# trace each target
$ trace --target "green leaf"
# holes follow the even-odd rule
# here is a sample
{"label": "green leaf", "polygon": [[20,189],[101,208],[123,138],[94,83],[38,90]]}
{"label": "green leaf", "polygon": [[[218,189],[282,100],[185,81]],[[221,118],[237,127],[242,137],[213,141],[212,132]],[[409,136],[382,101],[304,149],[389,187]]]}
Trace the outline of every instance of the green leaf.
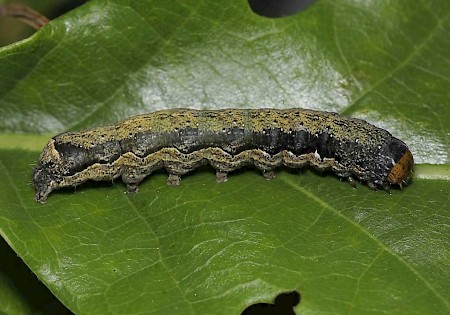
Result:
{"label": "green leaf", "polygon": [[[352,1],[319,1],[302,13],[281,19],[266,19],[253,14],[245,1],[111,1],[95,0],[49,23],[28,40],[0,49],[0,159],[0,233],[27,265],[69,309],[76,313],[237,314],[253,303],[270,302],[281,292],[297,289],[303,298],[296,310],[298,314],[445,314],[450,311],[449,236],[449,156],[450,114],[448,90],[450,67],[448,31],[450,4],[444,0],[427,2],[393,1],[360,2]],[[268,182],[254,170],[242,170],[232,175],[227,183],[217,184],[209,167],[185,177],[178,188],[166,187],[164,171],[149,177],[140,187],[140,194],[126,195],[123,183],[88,183],[77,188],[55,191],[44,206],[36,203],[30,181],[32,168],[49,136],[67,130],[77,130],[116,121],[135,114],[174,107],[211,108],[238,107],[301,107],[335,111],[367,120],[386,129],[409,144],[419,165],[412,185],[391,195],[360,185],[355,190],[328,173],[323,176],[309,170],[296,171],[280,170],[276,179]]]}

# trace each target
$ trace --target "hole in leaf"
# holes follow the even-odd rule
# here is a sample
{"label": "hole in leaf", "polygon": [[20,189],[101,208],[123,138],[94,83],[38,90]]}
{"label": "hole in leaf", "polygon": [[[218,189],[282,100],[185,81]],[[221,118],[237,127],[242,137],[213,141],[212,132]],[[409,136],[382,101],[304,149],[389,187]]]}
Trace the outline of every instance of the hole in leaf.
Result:
{"label": "hole in leaf", "polygon": [[86,3],[88,1],[86,0],[68,0],[66,1],[62,1],[56,4],[52,11],[54,12],[52,12],[54,16],[58,16],[63,14],[76,8]]}
{"label": "hole in leaf", "polygon": [[251,305],[244,310],[240,315],[296,315],[294,307],[300,303],[301,297],[299,293],[295,290],[293,291],[287,292],[279,294],[275,299],[273,304],[267,303],[259,303]]}
{"label": "hole in leaf", "polygon": [[304,10],[316,0],[248,0],[249,5],[253,12],[261,16],[272,18],[276,18],[288,16],[293,15],[299,12]]}

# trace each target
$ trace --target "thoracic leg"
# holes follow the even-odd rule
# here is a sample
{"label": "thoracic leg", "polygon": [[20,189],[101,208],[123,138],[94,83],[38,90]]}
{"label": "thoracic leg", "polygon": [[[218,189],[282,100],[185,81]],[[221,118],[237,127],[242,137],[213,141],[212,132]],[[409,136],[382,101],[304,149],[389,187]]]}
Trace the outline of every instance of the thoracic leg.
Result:
{"label": "thoracic leg", "polygon": [[216,173],[216,181],[220,183],[222,182],[226,182],[228,179],[227,174],[229,173],[225,172],[222,171],[218,170],[217,170]]}
{"label": "thoracic leg", "polygon": [[270,180],[274,179],[276,176],[276,175],[275,171],[271,170],[266,170],[268,171],[263,170],[262,173],[265,179]]}
{"label": "thoracic leg", "polygon": [[139,191],[138,184],[140,183],[127,183],[126,186],[129,194],[130,193],[137,193]]}
{"label": "thoracic leg", "polygon": [[178,186],[180,185],[181,177],[179,175],[173,174],[169,174],[168,178],[167,179],[167,185],[170,186]]}
{"label": "thoracic leg", "polygon": [[370,181],[368,181],[367,184],[370,188],[376,191],[379,190],[377,186],[375,185],[376,184]]}
{"label": "thoracic leg", "polygon": [[356,188],[356,180],[352,177],[350,176],[347,178],[350,185],[354,188]]}
{"label": "thoracic leg", "polygon": [[122,180],[126,185],[128,193],[136,193],[139,191],[138,186],[141,181],[145,178],[146,174],[144,174],[136,172],[132,172],[131,170],[127,170],[127,172],[125,172],[121,175],[122,179]]}

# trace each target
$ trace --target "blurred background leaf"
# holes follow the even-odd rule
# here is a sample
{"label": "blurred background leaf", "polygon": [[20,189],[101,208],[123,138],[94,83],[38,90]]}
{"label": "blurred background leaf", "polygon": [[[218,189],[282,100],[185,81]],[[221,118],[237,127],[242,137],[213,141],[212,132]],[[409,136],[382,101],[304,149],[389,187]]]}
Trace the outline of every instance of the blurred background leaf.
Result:
{"label": "blurred background leaf", "polygon": [[[85,3],[85,0],[47,0],[33,1],[31,0],[15,1],[0,0],[0,5],[4,5],[9,4],[25,6],[34,10],[46,17],[50,19],[53,19]],[[15,18],[8,16],[4,16],[0,18],[0,47],[13,43],[31,36],[36,30]]]}

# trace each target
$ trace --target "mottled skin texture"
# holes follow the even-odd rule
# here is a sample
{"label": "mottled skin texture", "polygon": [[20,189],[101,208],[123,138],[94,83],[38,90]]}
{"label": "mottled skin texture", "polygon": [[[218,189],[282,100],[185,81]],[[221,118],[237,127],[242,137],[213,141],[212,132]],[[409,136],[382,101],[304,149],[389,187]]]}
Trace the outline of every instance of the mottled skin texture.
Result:
{"label": "mottled skin texture", "polygon": [[413,166],[413,157],[406,145],[386,131],[361,120],[339,116],[338,114],[304,109],[255,109],[199,110],[176,109],[135,116],[111,126],[105,126],[79,132],[68,132],[56,136],[49,141],[42,153],[33,174],[33,183],[37,191],[36,200],[43,203],[51,191],[62,187],[76,186],[88,180],[112,180],[120,176],[130,192],[136,192],[140,182],[157,169],[164,168],[169,172],[168,185],[179,185],[180,176],[204,164],[211,164],[217,171],[217,181],[227,181],[227,173],[247,165],[253,165],[262,170],[265,177],[269,179],[274,177],[274,169],[282,165],[294,168],[310,165],[321,170],[330,170],[354,184],[354,178],[366,183],[373,188],[389,189],[391,184],[402,185],[410,176]]}

